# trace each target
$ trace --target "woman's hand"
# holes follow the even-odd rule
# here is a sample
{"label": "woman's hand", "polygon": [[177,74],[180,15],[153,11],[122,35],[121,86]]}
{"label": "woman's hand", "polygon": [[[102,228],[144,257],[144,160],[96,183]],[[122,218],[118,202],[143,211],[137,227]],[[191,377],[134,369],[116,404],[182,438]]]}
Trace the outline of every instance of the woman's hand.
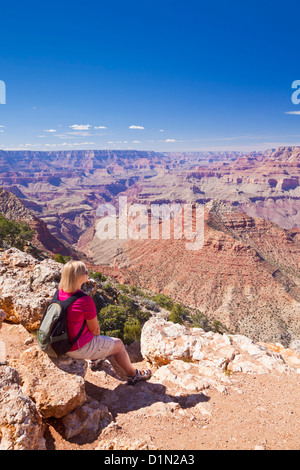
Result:
{"label": "woman's hand", "polygon": [[101,335],[100,334],[100,327],[96,316],[95,318],[94,318],[90,320],[86,320],[89,331],[95,336]]}

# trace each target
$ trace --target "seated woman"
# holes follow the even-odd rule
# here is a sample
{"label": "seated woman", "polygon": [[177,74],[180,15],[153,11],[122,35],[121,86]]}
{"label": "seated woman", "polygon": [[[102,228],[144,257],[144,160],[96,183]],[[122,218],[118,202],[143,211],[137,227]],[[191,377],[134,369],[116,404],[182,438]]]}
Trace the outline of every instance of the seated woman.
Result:
{"label": "seated woman", "polygon": [[[138,370],[133,367],[124,345],[121,339],[100,335],[100,329],[97,317],[96,308],[93,299],[87,295],[78,299],[68,307],[67,318],[68,333],[70,338],[75,338],[82,327],[84,321],[86,321],[83,331],[79,338],[67,354],[71,357],[77,359],[84,359],[94,361],[105,358],[109,356],[113,356],[118,365],[124,370],[128,378],[128,383],[133,385],[141,380],[148,380],[151,376],[151,370]],[[65,300],[74,293],[81,289],[82,284],[86,282],[88,277],[88,272],[84,263],[80,261],[70,261],[63,266],[59,288],[59,300]]]}

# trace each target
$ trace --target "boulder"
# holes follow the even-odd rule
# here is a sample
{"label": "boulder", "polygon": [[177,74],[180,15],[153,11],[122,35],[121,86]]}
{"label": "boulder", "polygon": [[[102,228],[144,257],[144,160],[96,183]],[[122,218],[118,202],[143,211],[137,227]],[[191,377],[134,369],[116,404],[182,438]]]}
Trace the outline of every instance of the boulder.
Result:
{"label": "boulder", "polygon": [[[60,280],[62,264],[50,259],[38,260],[29,254],[21,251],[16,248],[10,248],[0,253],[0,309],[4,310],[6,314],[6,319],[11,322],[21,324],[29,331],[33,331],[38,329],[42,316],[47,305],[53,296]],[[85,292],[91,296],[95,294],[98,285],[92,280],[88,280],[84,287]]]}
{"label": "boulder", "polygon": [[167,321],[161,318],[152,317],[143,327],[141,338],[141,350],[143,357],[159,366],[165,365],[175,360],[202,362],[216,366],[224,369],[233,358],[235,354],[235,350],[229,337],[218,333],[206,332],[200,328],[188,328],[184,326]]}
{"label": "boulder", "polygon": [[77,407],[85,403],[86,399],[85,386],[85,381],[81,375],[85,373],[85,361],[75,360],[67,357],[64,359],[53,360],[36,346],[32,346],[21,354],[20,358],[16,360],[14,364],[20,375],[22,383],[22,390],[34,401],[39,412],[44,418],[54,417],[59,419],[71,412]]}
{"label": "boulder", "polygon": [[255,374],[264,374],[272,371],[282,373],[289,372],[289,367],[283,359],[282,355],[268,348],[262,344],[255,343],[254,341],[247,337],[242,335],[234,335],[230,338],[235,349],[235,356],[228,366],[228,370],[235,372],[239,372]]}
{"label": "boulder", "polygon": [[38,412],[34,401],[28,397],[20,387],[18,372],[13,367],[6,367],[0,371],[0,450],[46,450],[45,440],[43,436],[43,427],[42,420]]}
{"label": "boulder", "polygon": [[161,367],[153,374],[153,380],[157,380],[167,388],[175,393],[179,391],[183,394],[194,392],[202,392],[210,388],[215,388],[221,393],[227,393],[227,388],[226,386],[229,382],[229,378],[221,371],[214,371],[210,368],[194,363],[188,363],[178,360],[174,360],[169,364]]}
{"label": "boulder", "polygon": [[229,370],[234,372],[255,373],[261,373],[276,372],[280,373],[289,372],[289,367],[284,360],[282,355],[242,335],[229,335],[210,332],[206,332],[200,328],[188,328],[182,325],[172,323],[160,318],[152,317],[143,327],[141,338],[141,350],[143,357],[152,363],[158,366],[168,365],[174,361],[179,360],[191,363],[196,363],[207,370],[209,367],[211,371]]}
{"label": "boulder", "polygon": [[38,328],[42,315],[47,304],[53,296],[60,278],[61,265],[50,259],[39,261],[30,255],[15,248],[11,248],[0,254],[0,306],[6,313],[6,319],[14,323],[20,323],[29,330],[34,330]]}
{"label": "boulder", "polygon": [[2,324],[3,322],[6,317],[6,314],[4,310],[0,309],[0,330],[2,326]]}
{"label": "boulder", "polygon": [[70,439],[83,433],[86,439],[93,438],[95,439],[101,429],[107,426],[113,421],[113,417],[106,406],[98,403],[100,402],[90,399],[86,403],[78,407],[73,411],[61,419],[65,429],[65,438],[69,440]]}

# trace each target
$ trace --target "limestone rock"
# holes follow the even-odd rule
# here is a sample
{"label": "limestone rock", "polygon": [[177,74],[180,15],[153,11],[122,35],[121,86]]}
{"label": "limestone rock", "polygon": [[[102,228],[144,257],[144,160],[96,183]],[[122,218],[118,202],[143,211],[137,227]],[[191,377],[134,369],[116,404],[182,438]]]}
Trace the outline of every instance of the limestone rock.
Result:
{"label": "limestone rock", "polygon": [[[84,379],[80,376],[66,372],[66,363],[63,364],[61,368],[36,346],[32,346],[21,355],[19,360],[16,360],[15,366],[20,374],[23,392],[33,399],[40,414],[45,418],[51,417],[60,418],[71,412],[86,401],[85,384]],[[83,366],[79,366],[80,374],[83,370]]]}
{"label": "limestone rock", "polygon": [[65,428],[65,436],[67,440],[80,434],[84,434],[86,438],[96,438],[100,429],[106,427],[113,419],[111,414],[106,406],[102,405],[97,401],[89,399],[86,403],[78,407],[66,416],[61,419]]}
{"label": "limestone rock", "polygon": [[193,392],[201,392],[210,388],[215,388],[221,393],[226,393],[227,389],[225,385],[229,383],[229,380],[222,371],[214,371],[210,368],[194,363],[188,363],[178,360],[174,360],[170,364],[160,367],[153,376],[153,379],[158,381],[167,387],[168,390],[172,390],[181,391],[182,393]]}
{"label": "limestone rock", "polygon": [[[226,370],[237,371],[247,373],[267,373],[273,371],[281,373],[289,371],[289,367],[284,360],[282,355],[265,347],[242,335],[223,335],[211,332],[206,332],[199,328],[188,328],[184,326],[166,321],[161,318],[152,317],[143,327],[141,338],[141,350],[144,358],[150,362],[159,366],[170,364],[177,360],[188,362],[197,363],[206,370],[211,370],[218,373],[221,370]],[[184,374],[180,374],[183,378],[184,383]]]}
{"label": "limestone rock", "polygon": [[0,329],[1,329],[3,321],[6,317],[6,314],[4,310],[0,309]]}
{"label": "limestone rock", "polygon": [[15,248],[11,248],[0,254],[0,270],[2,275],[0,279],[0,306],[6,313],[7,320],[16,323],[20,323],[28,329],[33,330],[38,328],[42,315],[47,304],[53,296],[60,277],[61,265],[51,260],[38,261],[30,255]]}
{"label": "limestone rock", "polygon": [[[20,323],[28,330],[34,330],[38,329],[42,316],[47,305],[53,296],[60,280],[62,265],[52,259],[38,260],[29,254],[21,251],[16,248],[10,248],[0,254],[0,309],[4,310],[6,314],[6,319],[14,323]],[[96,291],[96,283],[90,279],[85,285],[85,292],[92,296]]]}
{"label": "limestone rock", "polygon": [[[298,348],[293,349],[292,347],[286,348],[285,348],[279,343],[274,344],[270,343],[262,343],[262,346],[266,347],[269,350],[273,353],[275,353],[281,356],[285,362],[287,364],[291,367],[293,367],[299,369],[300,367],[300,349]],[[297,342],[295,342],[295,347],[297,344]]]}
{"label": "limestone rock", "polygon": [[274,371],[281,373],[288,372],[290,367],[285,362],[282,356],[278,353],[269,349],[261,344],[257,344],[252,340],[242,335],[234,335],[232,338],[232,342],[235,348],[236,353],[234,358],[228,366],[228,370],[235,372],[239,372],[255,374],[262,374]]}
{"label": "limestone rock", "polygon": [[23,392],[19,384],[19,379],[17,371],[11,367],[5,367],[0,373],[0,450],[46,450],[45,441],[43,435],[43,427],[41,418],[37,411],[35,403]]}

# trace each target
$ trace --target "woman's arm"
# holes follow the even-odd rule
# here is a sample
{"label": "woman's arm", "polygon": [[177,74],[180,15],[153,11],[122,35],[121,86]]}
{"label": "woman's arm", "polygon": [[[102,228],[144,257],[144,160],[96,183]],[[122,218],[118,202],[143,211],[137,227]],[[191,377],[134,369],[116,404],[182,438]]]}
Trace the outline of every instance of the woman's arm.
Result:
{"label": "woman's arm", "polygon": [[97,317],[94,317],[94,318],[90,320],[86,320],[89,331],[95,336],[101,335],[100,334],[100,327],[98,322]]}

